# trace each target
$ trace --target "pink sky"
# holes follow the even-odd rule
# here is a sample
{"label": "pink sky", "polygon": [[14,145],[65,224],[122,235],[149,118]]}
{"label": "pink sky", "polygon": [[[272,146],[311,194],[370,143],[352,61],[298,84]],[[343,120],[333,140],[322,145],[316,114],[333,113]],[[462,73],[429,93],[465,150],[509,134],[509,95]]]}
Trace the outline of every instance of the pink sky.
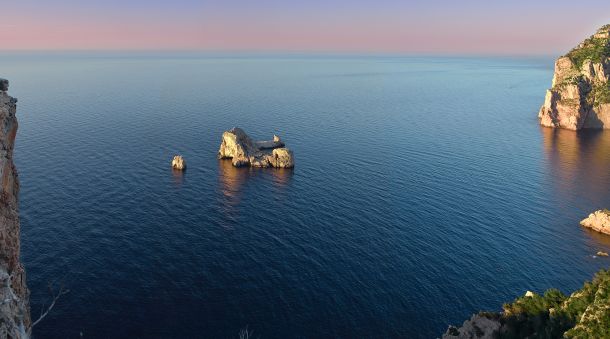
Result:
{"label": "pink sky", "polygon": [[[534,5],[524,1],[502,4],[471,0],[452,2],[437,0],[427,2],[342,0],[324,2],[314,0],[310,2],[264,0],[259,3],[234,0],[216,4],[192,0],[183,0],[174,2],[125,0],[126,5],[116,0],[96,1],[86,4],[73,0],[56,0],[53,6],[32,0],[21,0],[20,4],[4,4],[0,32],[2,50],[49,50],[162,49],[228,51],[283,51],[401,53],[506,54],[555,54],[566,51],[603,24],[610,22],[610,2],[594,1],[574,2],[572,6],[555,1],[541,1]],[[596,9],[586,9],[588,2]]]}

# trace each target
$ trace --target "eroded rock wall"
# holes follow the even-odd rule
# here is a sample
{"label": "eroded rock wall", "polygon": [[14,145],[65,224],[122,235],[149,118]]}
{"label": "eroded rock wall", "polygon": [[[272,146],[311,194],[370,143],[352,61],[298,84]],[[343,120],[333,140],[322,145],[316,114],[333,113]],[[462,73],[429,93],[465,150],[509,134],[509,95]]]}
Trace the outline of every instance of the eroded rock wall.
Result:
{"label": "eroded rock wall", "polygon": [[0,79],[0,176],[1,180],[0,191],[0,338],[27,338],[31,330],[31,322],[29,310],[29,292],[26,285],[25,271],[20,261],[20,227],[18,209],[19,180],[13,160],[13,152],[18,123],[15,115],[17,99],[8,96],[8,81]]}

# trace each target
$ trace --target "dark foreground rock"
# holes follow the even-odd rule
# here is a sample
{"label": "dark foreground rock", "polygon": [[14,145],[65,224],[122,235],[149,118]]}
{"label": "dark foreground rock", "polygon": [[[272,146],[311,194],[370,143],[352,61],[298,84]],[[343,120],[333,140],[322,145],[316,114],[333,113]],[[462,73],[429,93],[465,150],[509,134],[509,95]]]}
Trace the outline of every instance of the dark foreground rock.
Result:
{"label": "dark foreground rock", "polygon": [[0,79],[0,214],[0,338],[28,338],[31,331],[31,322],[29,308],[29,290],[27,289],[25,271],[20,262],[20,227],[18,209],[19,180],[13,160],[13,149],[18,125],[16,117],[16,100],[7,94],[8,86],[8,80]]}

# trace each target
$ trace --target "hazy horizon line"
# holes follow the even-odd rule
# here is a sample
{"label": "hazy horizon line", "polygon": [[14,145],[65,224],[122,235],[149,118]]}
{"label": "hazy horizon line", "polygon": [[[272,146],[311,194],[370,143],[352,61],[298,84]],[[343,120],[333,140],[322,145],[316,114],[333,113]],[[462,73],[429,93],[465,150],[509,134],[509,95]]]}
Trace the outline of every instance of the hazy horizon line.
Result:
{"label": "hazy horizon line", "polygon": [[415,57],[525,57],[556,58],[566,54],[544,53],[528,53],[474,52],[470,53],[458,52],[417,51],[409,52],[383,51],[352,51],[330,50],[265,50],[233,49],[222,50],[212,49],[200,49],[161,48],[157,49],[4,49],[0,49],[0,54],[61,54],[65,53],[104,54],[120,53],[129,54],[149,54],[153,53],[164,54],[180,53],[185,54],[231,55],[271,56],[275,55],[290,56],[360,56]]}

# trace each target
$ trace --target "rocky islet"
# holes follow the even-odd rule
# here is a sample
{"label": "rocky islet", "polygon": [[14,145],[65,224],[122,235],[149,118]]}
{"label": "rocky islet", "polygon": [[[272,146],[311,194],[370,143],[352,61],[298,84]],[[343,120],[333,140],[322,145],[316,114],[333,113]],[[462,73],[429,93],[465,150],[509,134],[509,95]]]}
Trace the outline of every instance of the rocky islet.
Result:
{"label": "rocky islet", "polygon": [[282,168],[290,168],[294,167],[294,157],[292,151],[285,147],[284,142],[275,134],[273,140],[267,141],[254,141],[241,129],[236,127],[232,129],[224,132],[218,154],[218,159],[231,159],[233,166],[238,167],[260,167],[265,168],[269,167]]}

